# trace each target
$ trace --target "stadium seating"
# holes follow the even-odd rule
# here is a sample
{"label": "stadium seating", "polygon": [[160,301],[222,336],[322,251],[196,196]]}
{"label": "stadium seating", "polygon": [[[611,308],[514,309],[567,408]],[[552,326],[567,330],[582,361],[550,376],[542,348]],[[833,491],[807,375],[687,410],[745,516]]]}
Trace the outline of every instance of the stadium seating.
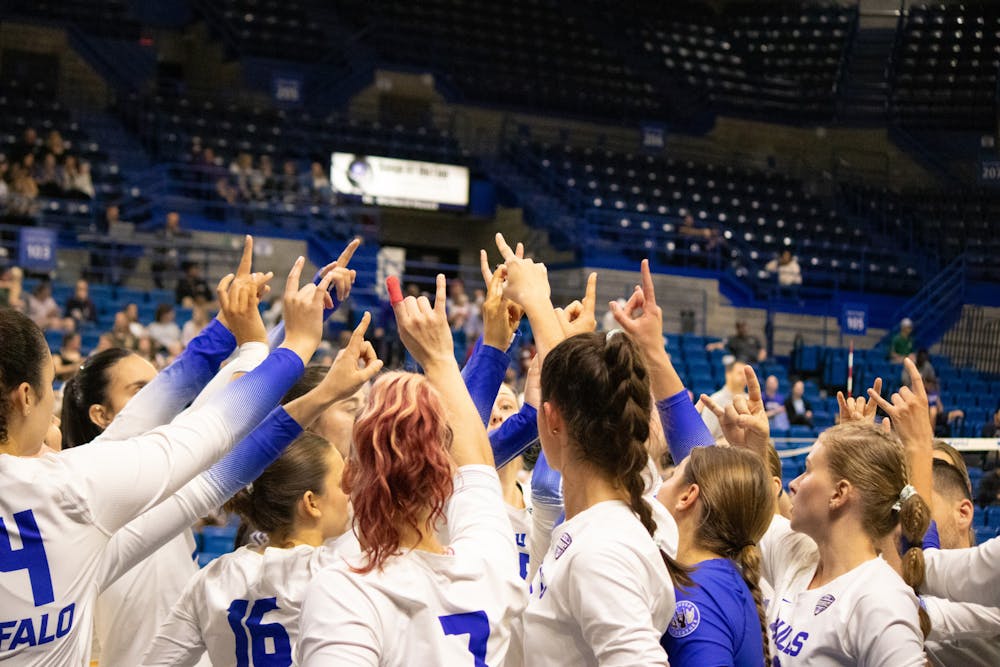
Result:
{"label": "stadium seating", "polygon": [[13,0],[5,3],[4,12],[7,16],[21,16],[42,19],[46,21],[60,21],[72,24],[88,32],[105,36],[133,40],[138,39],[142,28],[129,12],[130,0]]}
{"label": "stadium seating", "polygon": [[239,54],[294,61],[314,62],[319,60],[330,52],[330,43],[326,38],[319,22],[312,19],[309,4],[290,0],[213,0],[194,3],[195,7],[215,27],[227,37]]}

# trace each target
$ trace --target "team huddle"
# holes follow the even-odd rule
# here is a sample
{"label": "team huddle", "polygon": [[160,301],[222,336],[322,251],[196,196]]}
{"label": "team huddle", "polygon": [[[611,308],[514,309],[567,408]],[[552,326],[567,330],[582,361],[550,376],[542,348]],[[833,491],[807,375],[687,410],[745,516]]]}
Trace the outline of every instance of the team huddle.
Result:
{"label": "team huddle", "polygon": [[[96,636],[101,666],[168,665],[450,666],[851,665],[997,664],[1000,629],[1000,537],[978,546],[954,541],[953,501],[969,484],[960,456],[935,448],[922,376],[908,359],[909,386],[885,400],[878,381],[864,398],[840,398],[840,423],[822,433],[786,493],[756,374],[746,367],[747,392],[723,408],[704,395],[699,402],[718,419],[726,444],[717,444],[664,350],[663,319],[647,261],[630,300],[609,305],[619,329],[595,333],[596,273],[589,276],[585,296],[563,308],[553,307],[547,269],[496,235],[503,262],[492,269],[483,251],[483,334],[462,370],[456,361],[446,308],[446,279],[438,275],[435,298],[403,296],[394,278],[387,285],[401,340],[423,373],[386,372],[365,335],[372,317],[367,312],[329,369],[310,366],[328,316],[348,298],[357,275],[349,266],[357,241],[303,286],[301,257],[286,276],[282,323],[268,332],[258,309],[273,276],[252,271],[252,240],[248,236],[240,266],[218,284],[219,315],[164,372],[115,349],[91,357],[64,389],[62,426],[72,449],[53,450],[54,365],[41,330],[21,313],[0,309],[0,664],[87,667]],[[192,523],[223,506],[241,518],[241,547],[199,570],[192,561]],[[523,317],[528,319],[536,348],[522,398],[504,383],[508,348]]]}

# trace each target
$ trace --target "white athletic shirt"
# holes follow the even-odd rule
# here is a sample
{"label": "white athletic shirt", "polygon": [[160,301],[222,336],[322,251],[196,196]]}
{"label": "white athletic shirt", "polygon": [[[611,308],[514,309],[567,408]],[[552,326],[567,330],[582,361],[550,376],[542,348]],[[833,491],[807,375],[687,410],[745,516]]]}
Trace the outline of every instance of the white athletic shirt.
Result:
{"label": "white athletic shirt", "polygon": [[515,543],[518,553],[518,562],[522,578],[527,579],[530,560],[530,549],[529,544],[532,527],[532,507],[530,493],[530,489],[518,482],[518,488],[521,489],[525,504],[525,508],[518,508],[506,503],[504,505],[514,533]]}
{"label": "white athletic shirt", "polygon": [[622,667],[667,665],[667,656],[658,642],[674,611],[675,601],[673,585],[657,545],[627,504],[621,501],[607,501],[596,504],[555,528],[550,547],[532,582],[530,600],[524,618],[526,665],[581,667],[587,666]]}
{"label": "white athletic shirt", "polygon": [[974,665],[993,666],[1000,665],[1000,608],[989,607],[968,603],[962,603],[931,597],[922,597],[921,601],[931,621],[931,631],[925,643],[925,649],[930,664],[939,667]]}
{"label": "white athletic shirt", "polygon": [[343,558],[361,553],[353,532],[339,537],[329,540],[319,548],[303,545],[288,549],[267,547],[262,552],[250,547],[244,547],[220,557],[196,574],[168,615],[145,654],[143,665],[190,667],[206,654],[212,665],[243,664],[252,667],[278,663],[289,664],[295,654],[299,633],[299,614],[310,582],[316,573]]}
{"label": "white athletic shirt", "polygon": [[[762,553],[768,552],[776,548],[776,541],[783,541],[781,548],[785,550],[789,561],[806,563],[811,561],[814,567],[818,557],[817,548],[814,541],[806,535],[791,530],[789,519],[779,514],[775,514],[772,518],[770,525],[758,544]],[[768,608],[774,592],[772,581],[774,574],[770,567],[772,563],[765,558],[762,562],[760,584],[764,609]],[[772,644],[772,652],[775,650]]]}
{"label": "white athletic shirt", "polygon": [[126,441],[72,449],[32,459],[0,454],[0,562],[4,567],[0,575],[0,662],[13,659],[19,665],[64,667],[86,664],[89,658],[98,573],[102,554],[112,534],[126,523],[170,495],[231,447],[235,438],[222,412],[208,405],[201,410],[147,434]]}
{"label": "white athletic shirt", "polygon": [[782,666],[833,665],[872,667],[922,667],[925,662],[918,616],[918,601],[913,591],[883,559],[875,558],[815,589],[808,589],[816,571],[817,559],[804,552],[802,544],[791,527],[774,530],[768,542],[761,541],[764,570],[774,588],[773,597],[767,609],[767,617],[771,633],[773,664]]}
{"label": "white athletic shirt", "polygon": [[314,577],[302,611],[297,663],[307,667],[403,666],[441,665],[460,667],[486,664],[495,667],[504,666],[514,620],[524,611],[527,587],[519,575],[511,524],[507,518],[496,470],[489,466],[473,465],[461,467],[455,481],[455,491],[446,508],[452,554],[438,554],[415,550],[389,559],[382,569],[359,575],[349,565],[363,565],[364,557],[330,566]]}
{"label": "white athletic shirt", "polygon": [[[924,594],[963,602],[967,602],[990,606],[1000,606],[1000,537],[995,537],[977,546],[964,549],[928,549],[924,551],[926,566],[926,581],[921,590]],[[961,577],[954,574],[961,573]]]}

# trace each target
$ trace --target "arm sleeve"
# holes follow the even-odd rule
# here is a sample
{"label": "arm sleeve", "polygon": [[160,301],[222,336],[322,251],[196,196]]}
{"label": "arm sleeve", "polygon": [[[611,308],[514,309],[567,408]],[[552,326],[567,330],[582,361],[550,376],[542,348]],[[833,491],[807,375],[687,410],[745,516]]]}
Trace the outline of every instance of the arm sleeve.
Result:
{"label": "arm sleeve", "polygon": [[655,627],[645,590],[646,586],[638,574],[647,570],[634,553],[621,547],[596,551],[581,551],[574,556],[571,572],[576,584],[570,586],[567,602],[570,613],[579,623],[584,642],[592,649],[601,667],[622,667],[668,665],[667,656],[659,642],[664,629]]}
{"label": "arm sleeve", "polygon": [[685,389],[673,395],[656,402],[656,405],[670,453],[675,465],[679,465],[690,453],[693,448],[701,446],[714,446],[715,440],[702,417],[697,411]]}
{"label": "arm sleeve", "polygon": [[483,344],[481,337],[477,342],[469,359],[462,371],[462,377],[484,425],[488,424],[494,403],[507,370],[509,359],[505,352],[491,346]]}
{"label": "arm sleeve", "polygon": [[535,572],[542,563],[551,543],[552,532],[563,511],[563,502],[561,488],[561,474],[549,467],[543,451],[540,455],[532,472],[531,485],[532,509],[532,530],[529,539],[529,559],[530,567],[528,581],[533,580]]}
{"label": "arm sleeve", "polygon": [[205,387],[201,391],[191,404],[190,410],[198,409],[205,404],[224,387],[235,379],[237,375],[248,373],[262,363],[270,351],[267,343],[255,342],[249,342],[240,346],[234,359],[222,367]]}
{"label": "arm sleeve", "polygon": [[926,567],[926,580],[922,590],[925,594],[961,602],[967,602],[991,606],[1000,605],[1000,545],[1000,538],[993,538],[975,547],[965,549],[931,550],[924,552]]}
{"label": "arm sleeve", "polygon": [[98,580],[101,592],[112,584],[122,575],[162,546],[201,517],[220,506],[242,488],[254,481],[284,450],[303,430],[279,405],[257,428],[211,468],[187,484],[177,493],[130,522],[115,533],[102,554],[101,570]]}
{"label": "arm sleeve", "polygon": [[460,467],[455,480],[453,494],[445,510],[450,533],[450,546],[458,553],[465,551],[474,551],[485,556],[495,570],[507,566],[512,577],[519,577],[517,552],[514,540],[514,532],[504,506],[502,491],[496,469],[491,466],[479,465],[468,465]]}
{"label": "arm sleeve", "polygon": [[844,636],[853,640],[853,652],[859,667],[878,667],[886,665],[905,667],[925,667],[926,661],[916,608],[903,609],[893,600],[870,594],[862,597],[850,616]]}
{"label": "arm sleeve", "polygon": [[[675,637],[669,634],[670,627],[663,636],[662,645],[666,650],[672,665],[702,665],[708,667],[734,667],[735,663],[733,634],[739,631],[727,624],[728,616],[710,596],[702,594],[702,589],[697,586],[689,590],[690,594],[687,598],[696,604],[700,614],[700,620],[694,631],[682,637]],[[755,612],[745,623],[759,634],[759,621]]]}
{"label": "arm sleeve", "polygon": [[528,449],[538,439],[537,416],[537,411],[533,406],[526,404],[521,407],[519,412],[511,416],[496,429],[489,433],[490,444],[493,451],[495,462],[498,469],[505,465]]}
{"label": "arm sleeve", "polygon": [[196,589],[203,584],[201,576],[195,576],[189,583],[187,588],[160,627],[143,660],[142,667],[195,667],[207,649],[201,631],[197,615],[199,604],[193,599]]}
{"label": "arm sleeve", "polygon": [[177,418],[170,424],[129,440],[106,444],[99,448],[74,448],[60,454],[59,459],[79,481],[77,497],[62,499],[67,506],[81,506],[90,510],[89,520],[109,536],[137,516],[159,503],[216,461],[263,420],[302,373],[304,367],[300,358],[290,350],[278,348],[254,371],[226,387],[205,407]]}
{"label": "arm sleeve", "polygon": [[218,320],[214,320],[195,337],[181,355],[149,384],[136,394],[102,434],[93,442],[116,442],[139,435],[169,422],[183,410],[209,382],[222,362],[230,355],[235,347],[235,338]]}
{"label": "arm sleeve", "polygon": [[300,617],[299,639],[296,650],[297,664],[303,667],[378,667],[382,651],[381,644],[383,633],[375,605],[351,581],[345,581],[347,575],[331,567],[314,579],[305,598]]}
{"label": "arm sleeve", "polygon": [[922,603],[931,621],[931,631],[926,640],[931,641],[946,642],[972,638],[993,639],[1000,633],[1000,608],[967,603],[961,603],[934,597],[922,597]]}

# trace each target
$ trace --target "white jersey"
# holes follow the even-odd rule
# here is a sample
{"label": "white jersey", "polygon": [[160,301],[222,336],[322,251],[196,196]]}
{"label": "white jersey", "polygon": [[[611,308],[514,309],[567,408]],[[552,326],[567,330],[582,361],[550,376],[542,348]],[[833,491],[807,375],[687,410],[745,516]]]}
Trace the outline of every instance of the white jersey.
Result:
{"label": "white jersey", "polygon": [[673,585],[657,545],[627,504],[621,501],[607,501],[596,504],[558,526],[553,532],[551,545],[532,582],[530,600],[524,618],[526,663],[555,667],[667,665],[667,657],[660,644],[660,639],[674,612],[675,600]]}
{"label": "white jersey", "polygon": [[532,527],[530,489],[526,489],[519,481],[517,488],[521,489],[525,504],[525,508],[518,508],[506,503],[504,505],[509,520],[513,529],[518,555],[519,570],[522,578],[527,579],[529,571],[530,555],[529,543]]}
{"label": "white jersey", "polygon": [[85,666],[90,654],[94,606],[97,593],[97,578],[103,551],[113,533],[129,521],[173,493],[232,446],[235,437],[221,412],[208,406],[190,416],[138,438],[96,447],[87,446],[32,459],[0,454],[0,601],[0,661],[16,660],[18,665]]}
{"label": "white jersey", "polygon": [[246,546],[216,559],[191,580],[155,636],[152,647],[142,647],[145,658],[142,664],[184,667],[195,665],[206,653],[212,665],[237,664],[249,667],[276,664],[292,664],[299,635],[299,616],[309,583],[317,572],[344,557],[358,555],[358,541],[352,532],[338,538],[329,540],[319,548],[303,545],[288,549],[268,547],[262,551]]}
{"label": "white jersey", "polygon": [[[926,581],[921,590],[925,594],[957,601],[974,603],[989,606],[1000,606],[1000,541],[1000,537],[995,537],[977,546],[963,549],[928,549],[924,551],[926,566]],[[958,577],[955,573],[962,573]]]}
{"label": "white jersey", "polygon": [[305,666],[377,666],[408,667],[418,665],[504,665],[514,621],[522,614],[526,601],[526,586],[518,572],[516,551],[495,468],[472,464],[461,467],[446,512],[452,554],[439,554],[416,550],[388,559],[383,568],[361,575],[350,568],[365,564],[364,557],[329,567],[317,575],[310,587],[301,616],[298,663]]}
{"label": "white jersey", "polygon": [[767,609],[775,665],[790,666],[818,665],[920,667],[924,665],[923,642],[918,616],[918,601],[912,590],[883,559],[874,558],[818,588],[808,589],[817,567],[816,557],[789,545],[801,544],[791,527],[775,530],[767,544],[762,542],[763,562],[774,589],[773,597]]}
{"label": "white jersey", "polygon": [[[780,548],[786,551],[787,555],[785,561],[792,562],[811,563],[814,567],[818,557],[818,552],[814,541],[808,536],[791,530],[789,519],[779,514],[775,514],[772,518],[770,525],[758,544],[762,553],[773,553],[773,549],[778,548],[777,542],[782,541]],[[762,563],[760,585],[763,603],[765,610],[769,607],[770,602],[773,598],[774,589],[771,583],[774,574],[770,566],[773,562],[769,559],[764,559]],[[774,648],[772,644],[772,653]]]}
{"label": "white jersey", "polygon": [[962,603],[931,597],[923,597],[921,601],[931,621],[931,631],[925,644],[925,649],[930,664],[936,667],[950,667],[954,665],[980,665],[993,667],[1000,664],[1000,608],[989,607],[968,603]]}

